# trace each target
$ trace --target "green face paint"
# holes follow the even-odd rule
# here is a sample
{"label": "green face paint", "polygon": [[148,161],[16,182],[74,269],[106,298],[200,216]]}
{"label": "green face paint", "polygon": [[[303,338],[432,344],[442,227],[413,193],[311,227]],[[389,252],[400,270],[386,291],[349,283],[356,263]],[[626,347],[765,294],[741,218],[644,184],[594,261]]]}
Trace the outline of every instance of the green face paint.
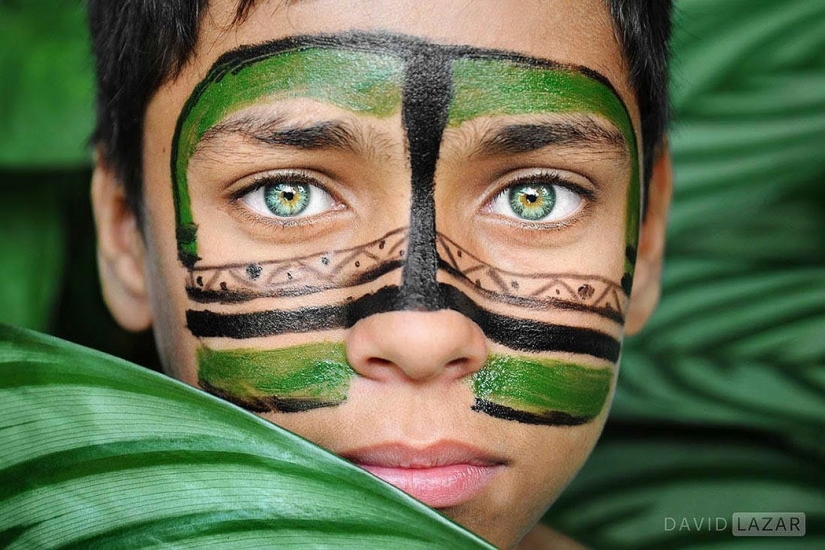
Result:
{"label": "green face paint", "polygon": [[626,246],[625,271],[622,285],[629,296],[634,268],[639,229],[640,205],[640,183],[637,142],[630,117],[622,101],[608,85],[580,71],[558,67],[531,66],[507,59],[456,58],[452,64],[453,78],[453,96],[447,125],[454,127],[474,118],[485,116],[521,115],[543,113],[581,113],[601,116],[618,128],[624,136],[631,159],[631,176],[627,194],[625,233]]}
{"label": "green face paint", "polygon": [[579,425],[593,420],[603,409],[609,394],[613,376],[612,368],[589,368],[556,360],[528,358],[505,355],[491,355],[483,367],[472,378],[472,386],[477,399],[473,409],[497,417],[532,424],[559,425]]}
{"label": "green face paint", "polygon": [[343,344],[324,342],[272,350],[259,350],[251,349],[219,351],[203,347],[197,351],[199,384],[208,391],[247,409],[257,412],[273,411],[292,412],[337,405],[346,400],[350,382],[355,373],[347,362]]}
{"label": "green face paint", "polygon": [[206,79],[198,85],[182,111],[173,141],[172,170],[179,258],[190,268],[197,259],[196,225],[193,217],[187,174],[189,162],[198,144],[208,130],[234,112],[258,103],[300,98],[317,100],[355,113],[378,117],[386,117],[399,112],[401,103],[402,61],[396,57],[374,53],[320,48],[309,48],[287,51],[264,52],[253,58],[241,57],[213,67]]}

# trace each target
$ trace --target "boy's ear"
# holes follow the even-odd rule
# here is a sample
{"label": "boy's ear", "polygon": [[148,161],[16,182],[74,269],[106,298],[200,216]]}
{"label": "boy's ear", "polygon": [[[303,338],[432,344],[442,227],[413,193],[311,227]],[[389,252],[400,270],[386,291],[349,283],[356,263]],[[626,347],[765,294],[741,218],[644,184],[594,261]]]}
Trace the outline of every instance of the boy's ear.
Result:
{"label": "boy's ear", "polygon": [[97,234],[97,258],[103,296],[107,306],[118,323],[128,330],[137,331],[148,329],[153,324],[144,268],[145,248],[136,217],[127,201],[124,186],[98,150],[91,186],[91,198]]}
{"label": "boy's ear", "polygon": [[665,145],[658,155],[653,166],[648,193],[648,199],[641,229],[631,297],[626,318],[625,331],[628,336],[639,332],[653,312],[659,300],[661,288],[661,275],[665,243],[666,223],[672,192],[672,168],[669,147]]}

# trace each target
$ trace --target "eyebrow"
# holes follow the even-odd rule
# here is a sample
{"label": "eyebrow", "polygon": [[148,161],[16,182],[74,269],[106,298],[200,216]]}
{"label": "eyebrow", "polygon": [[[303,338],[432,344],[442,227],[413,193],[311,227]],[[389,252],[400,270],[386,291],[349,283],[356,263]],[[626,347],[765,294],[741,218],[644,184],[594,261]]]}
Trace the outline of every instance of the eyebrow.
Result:
{"label": "eyebrow", "polygon": [[558,146],[582,148],[601,153],[618,153],[625,158],[629,155],[627,142],[619,129],[612,125],[599,123],[591,117],[583,118],[566,118],[535,122],[512,124],[500,127],[481,129],[470,141],[470,156],[490,156],[527,153],[539,150],[549,146]]}
{"label": "eyebrow", "polygon": [[330,120],[307,124],[291,123],[283,116],[264,116],[253,114],[246,114],[215,125],[204,133],[196,148],[195,152],[214,147],[221,139],[234,135],[272,146],[293,148],[303,150],[338,150],[371,156],[385,156],[390,154],[391,142],[390,137],[378,130],[345,120]]}

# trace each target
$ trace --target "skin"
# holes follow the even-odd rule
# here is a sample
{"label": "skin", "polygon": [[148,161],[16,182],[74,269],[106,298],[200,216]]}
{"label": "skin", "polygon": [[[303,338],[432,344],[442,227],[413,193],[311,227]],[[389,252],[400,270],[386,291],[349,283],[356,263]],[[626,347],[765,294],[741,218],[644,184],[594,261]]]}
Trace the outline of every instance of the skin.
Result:
{"label": "skin", "polygon": [[[213,2],[201,30],[195,55],[178,78],[163,85],[152,98],[145,115],[144,154],[146,225],[140,235],[117,180],[103,162],[97,164],[92,191],[100,243],[100,264],[105,296],[116,318],[129,329],[153,327],[167,373],[194,385],[206,378],[236,393],[240,379],[230,365],[242,353],[265,354],[262,368],[241,356],[247,377],[262,382],[246,393],[260,397],[261,386],[284,397],[314,400],[314,406],[287,413],[271,406],[260,415],[338,453],[388,442],[403,442],[418,448],[443,440],[472,444],[505,459],[505,465],[489,486],[471,501],[440,511],[501,547],[541,547],[555,536],[534,524],[579,469],[598,438],[606,416],[617,367],[612,360],[582,353],[517,350],[491,338],[465,310],[406,307],[364,317],[351,326],[238,339],[194,335],[187,327],[187,311],[253,312],[263,309],[283,311],[348,299],[353,289],[332,289],[300,296],[271,296],[234,304],[198,304],[186,291],[192,275],[179,256],[171,170],[175,125],[188,99],[221,53],[290,36],[380,30],[423,38],[429,42],[491,48],[591,69],[606,77],[627,109],[633,135],[638,143],[639,116],[605,5],[599,1],[561,0],[462,3],[389,1],[374,3],[321,0],[297,3],[262,2],[242,24],[233,24],[234,2]],[[248,111],[258,117],[275,114],[299,125],[329,119],[356,121],[375,148],[318,153],[275,148],[226,134],[192,156],[186,169],[200,265],[266,262],[352,249],[410,225],[411,192],[407,137],[399,113],[355,114],[349,106],[293,96],[253,102]],[[636,231],[628,224],[634,174],[640,160],[606,147],[556,146],[521,154],[478,154],[479,136],[506,125],[545,122],[556,115],[547,112],[489,113],[489,109],[454,117],[444,130],[435,175],[435,229],[477,262],[525,277],[565,274],[618,285],[629,268],[624,250]],[[655,306],[670,179],[666,155],[655,165],[647,214],[638,247],[632,299],[620,296],[621,320],[557,305],[526,308],[498,299],[454,273],[438,270],[438,283],[453,285],[486,309],[518,318],[597,331],[620,341],[623,329],[637,331]],[[319,174],[341,204],[307,223],[277,224],[257,217],[235,199],[256,174],[297,167]],[[556,170],[596,197],[562,223],[538,227],[495,214],[488,207],[501,188],[516,176],[538,170]],[[562,425],[537,424],[477,410],[477,398],[531,413],[561,412],[580,420]],[[267,366],[275,357],[304,357],[321,348],[321,360],[336,360],[335,376],[318,377],[317,354],[307,363],[314,384],[294,384],[295,359],[282,360],[286,374]],[[360,296],[403,282],[400,269],[357,286]]]}

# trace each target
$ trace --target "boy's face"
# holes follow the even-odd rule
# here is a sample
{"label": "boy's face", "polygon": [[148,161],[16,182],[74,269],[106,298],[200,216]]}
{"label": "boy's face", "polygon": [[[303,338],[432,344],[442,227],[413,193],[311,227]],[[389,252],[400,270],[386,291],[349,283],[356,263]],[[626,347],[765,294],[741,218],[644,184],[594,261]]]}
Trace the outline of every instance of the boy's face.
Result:
{"label": "boy's face", "polygon": [[233,24],[235,1],[212,1],[193,60],[152,98],[146,114],[144,142],[145,237],[140,254],[156,336],[168,373],[253,411],[361,465],[499,545],[511,546],[531,527],[583,463],[603,426],[613,388],[638,245],[640,178],[639,118],[604,1],[552,0],[457,3],[425,1],[261,3],[241,25]]}

